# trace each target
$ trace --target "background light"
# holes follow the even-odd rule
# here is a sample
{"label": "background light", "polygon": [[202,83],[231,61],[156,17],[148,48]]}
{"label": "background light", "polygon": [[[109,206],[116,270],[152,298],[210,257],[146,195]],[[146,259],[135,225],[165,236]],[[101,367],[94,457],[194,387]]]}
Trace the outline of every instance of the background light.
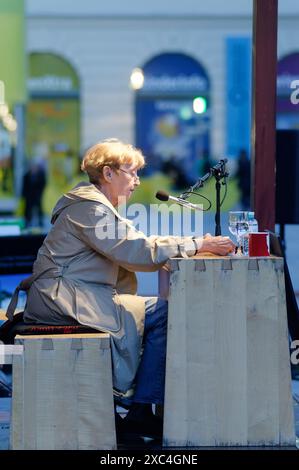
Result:
{"label": "background light", "polygon": [[195,97],[193,101],[193,111],[197,114],[201,114],[206,112],[207,108],[207,100],[203,97]]}
{"label": "background light", "polygon": [[143,87],[144,81],[144,75],[142,69],[138,68],[136,68],[132,71],[130,79],[131,87],[135,90],[141,89]]}
{"label": "background light", "polygon": [[181,119],[186,120],[188,120],[192,118],[192,111],[191,106],[183,106],[180,111],[180,115]]}

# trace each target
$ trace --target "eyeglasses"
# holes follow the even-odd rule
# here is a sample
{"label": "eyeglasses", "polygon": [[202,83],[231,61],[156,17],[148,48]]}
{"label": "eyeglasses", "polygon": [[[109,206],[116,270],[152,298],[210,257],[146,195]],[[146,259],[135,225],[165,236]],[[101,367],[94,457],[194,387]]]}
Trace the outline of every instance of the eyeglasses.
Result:
{"label": "eyeglasses", "polygon": [[127,171],[121,168],[117,168],[121,171],[129,175],[130,177],[135,179],[138,180],[140,179],[138,175],[137,176],[137,172],[136,170],[134,171]]}

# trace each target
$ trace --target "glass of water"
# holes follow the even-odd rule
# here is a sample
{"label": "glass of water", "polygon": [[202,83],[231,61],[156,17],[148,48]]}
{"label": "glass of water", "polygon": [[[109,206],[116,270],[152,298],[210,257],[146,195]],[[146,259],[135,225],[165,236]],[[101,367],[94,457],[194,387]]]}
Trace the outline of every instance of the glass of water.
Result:
{"label": "glass of water", "polygon": [[247,216],[247,212],[243,211],[230,211],[229,214],[229,231],[235,236],[237,241],[237,245],[236,254],[240,256],[242,255],[242,250],[241,241],[242,237],[248,233],[249,227]]}

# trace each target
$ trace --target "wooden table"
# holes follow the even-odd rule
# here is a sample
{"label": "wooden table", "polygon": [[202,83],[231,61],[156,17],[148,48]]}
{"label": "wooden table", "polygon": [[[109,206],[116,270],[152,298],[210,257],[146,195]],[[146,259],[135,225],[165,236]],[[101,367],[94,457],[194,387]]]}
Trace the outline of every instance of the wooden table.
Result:
{"label": "wooden table", "polygon": [[199,256],[189,259],[171,259],[168,265],[170,271],[160,277],[161,292],[169,285],[169,309],[164,416],[164,446],[287,446],[295,444],[294,423],[291,390],[290,359],[289,353],[283,265],[283,259],[275,257],[261,258],[249,258],[206,256]]}

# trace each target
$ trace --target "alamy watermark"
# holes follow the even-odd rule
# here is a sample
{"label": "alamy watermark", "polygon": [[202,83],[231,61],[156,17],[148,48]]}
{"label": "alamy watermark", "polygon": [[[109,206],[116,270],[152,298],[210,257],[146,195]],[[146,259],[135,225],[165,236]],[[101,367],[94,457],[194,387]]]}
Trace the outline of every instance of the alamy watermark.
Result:
{"label": "alamy watermark", "polygon": [[202,205],[198,205],[198,210],[194,211],[187,207],[184,207],[173,204],[169,205],[165,204],[150,204],[149,206],[139,203],[135,203],[128,206],[120,200],[119,209],[120,218],[114,216],[112,212],[103,210],[99,205],[95,212],[96,217],[99,217],[95,230],[97,239],[136,239],[137,232],[141,232],[145,235],[176,236],[181,237],[189,236],[196,237],[203,237],[203,216]]}
{"label": "alamy watermark", "polygon": [[291,353],[290,360],[291,358],[291,364],[294,365],[298,365],[299,363],[299,340],[293,340],[290,345]]}
{"label": "alamy watermark", "polygon": [[291,103],[295,105],[299,104],[299,80],[293,80],[290,85],[290,88],[295,90],[291,93],[290,97]]}

